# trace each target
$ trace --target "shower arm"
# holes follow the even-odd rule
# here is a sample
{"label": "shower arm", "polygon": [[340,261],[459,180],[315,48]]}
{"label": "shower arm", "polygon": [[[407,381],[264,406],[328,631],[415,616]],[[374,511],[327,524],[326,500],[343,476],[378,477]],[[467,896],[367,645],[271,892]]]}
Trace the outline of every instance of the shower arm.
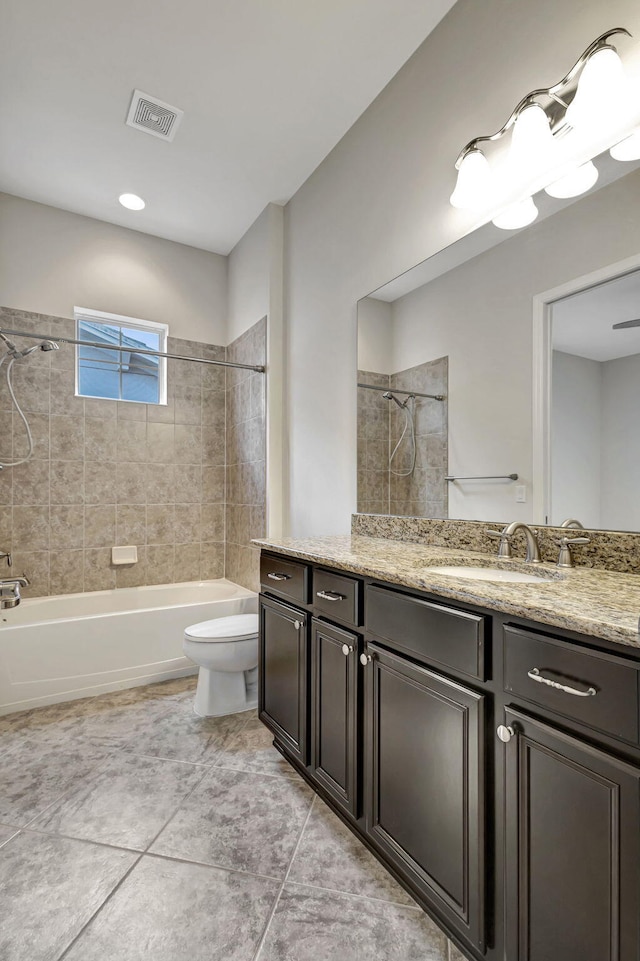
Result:
{"label": "shower arm", "polygon": [[442,402],[446,399],[446,395],[438,394],[421,393],[416,391],[377,386],[359,382],[356,387],[367,389],[386,392],[388,391],[399,394],[416,397],[420,397],[437,400]]}

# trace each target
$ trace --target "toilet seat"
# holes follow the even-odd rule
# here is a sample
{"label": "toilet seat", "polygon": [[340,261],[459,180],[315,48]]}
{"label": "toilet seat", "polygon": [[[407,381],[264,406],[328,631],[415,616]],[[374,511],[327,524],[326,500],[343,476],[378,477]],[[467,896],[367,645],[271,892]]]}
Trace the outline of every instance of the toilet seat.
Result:
{"label": "toilet seat", "polygon": [[258,632],[258,614],[241,614],[219,618],[197,623],[186,628],[184,637],[195,642],[210,642],[208,643],[247,640],[257,637]]}

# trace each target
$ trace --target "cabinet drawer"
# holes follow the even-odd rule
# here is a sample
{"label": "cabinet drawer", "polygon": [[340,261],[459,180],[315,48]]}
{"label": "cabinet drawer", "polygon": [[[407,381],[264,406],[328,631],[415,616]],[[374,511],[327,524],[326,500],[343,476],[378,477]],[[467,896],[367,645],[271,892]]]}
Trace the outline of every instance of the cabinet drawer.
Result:
{"label": "cabinet drawer", "polygon": [[305,605],[308,601],[309,569],[307,565],[284,558],[267,555],[261,555],[260,564],[260,580],[265,590]]}
{"label": "cabinet drawer", "polygon": [[353,578],[341,575],[334,572],[315,569],[313,573],[313,604],[317,611],[321,612],[332,618],[357,626],[361,623],[360,612],[361,582]]}
{"label": "cabinet drawer", "polygon": [[379,637],[393,643],[394,648],[444,666],[481,680],[485,680],[484,631],[485,617],[455,609],[381,587],[367,586],[365,600],[365,622],[367,630]]}
{"label": "cabinet drawer", "polygon": [[504,629],[504,687],[507,692],[590,727],[634,743],[638,743],[638,668],[614,656],[585,650],[563,641],[544,635],[540,635],[508,624]]}

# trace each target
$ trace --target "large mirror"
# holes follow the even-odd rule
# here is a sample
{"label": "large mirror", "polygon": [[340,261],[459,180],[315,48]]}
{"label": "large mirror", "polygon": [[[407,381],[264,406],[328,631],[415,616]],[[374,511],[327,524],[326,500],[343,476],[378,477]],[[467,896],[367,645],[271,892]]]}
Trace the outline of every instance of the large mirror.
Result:
{"label": "large mirror", "polygon": [[488,225],[362,299],[358,306],[358,385],[358,424],[358,506],[359,512],[555,524],[574,517],[586,527],[640,531],[640,507],[637,502],[640,454],[640,169],[605,158],[596,160],[601,172],[599,188],[557,210],[549,203],[538,222],[512,235]]}

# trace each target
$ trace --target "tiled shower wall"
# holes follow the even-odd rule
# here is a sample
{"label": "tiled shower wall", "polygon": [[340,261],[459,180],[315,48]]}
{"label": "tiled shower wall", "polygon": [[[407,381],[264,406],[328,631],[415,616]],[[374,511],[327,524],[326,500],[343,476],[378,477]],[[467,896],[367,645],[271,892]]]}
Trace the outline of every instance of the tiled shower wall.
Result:
{"label": "tiled shower wall", "polygon": [[[37,352],[14,364],[14,389],[31,425],[35,446],[33,461],[0,472],[0,550],[13,552],[13,573],[26,572],[32,583],[28,596],[86,591],[220,577],[225,573],[225,521],[227,369],[172,360],[168,362],[168,406],[161,406],[74,397],[74,347],[62,344],[59,351]],[[24,426],[11,405],[4,374],[0,373],[0,460],[19,459],[26,449]],[[0,307],[0,325],[74,338],[74,321]],[[211,359],[226,360],[226,348],[169,337],[168,351]],[[116,568],[111,565],[111,546],[134,543],[138,548],[138,564]],[[15,337],[19,347],[34,344]]]}
{"label": "tiled shower wall", "polygon": [[[226,577],[253,590],[259,590],[259,549],[251,546],[251,538],[265,537],[266,472],[265,468],[266,446],[265,394],[266,386],[266,375],[241,369],[227,369],[227,456],[226,529]],[[227,360],[238,363],[261,364],[266,363],[266,317],[231,343],[227,349]]]}
{"label": "tiled shower wall", "polygon": [[[403,472],[411,466],[411,443],[408,429],[390,466],[389,460],[406,424],[405,414],[391,401],[384,399],[381,391],[358,388],[358,511],[362,513],[439,517],[447,517],[448,502],[446,477],[448,460],[448,358],[444,357],[389,375],[363,370],[358,371],[358,382],[394,389],[412,390],[422,393],[445,395],[445,401],[417,397],[410,404],[415,405],[413,421],[416,435],[416,461],[414,470],[408,476],[398,476],[394,471]],[[407,396],[399,395],[401,401]]]}

